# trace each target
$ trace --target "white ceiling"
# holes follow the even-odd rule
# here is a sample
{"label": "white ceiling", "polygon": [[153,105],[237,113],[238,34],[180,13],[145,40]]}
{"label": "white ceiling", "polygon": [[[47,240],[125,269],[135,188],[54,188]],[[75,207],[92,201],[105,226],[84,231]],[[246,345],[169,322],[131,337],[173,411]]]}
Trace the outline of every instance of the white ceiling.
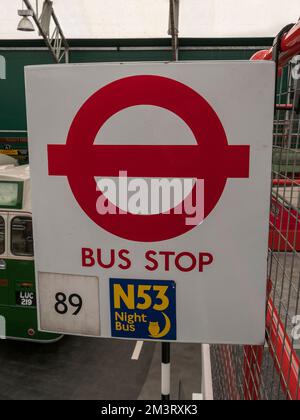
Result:
{"label": "white ceiling", "polygon": [[[285,24],[297,21],[300,15],[300,0],[294,0],[180,0],[180,36],[185,37],[252,37],[275,36]],[[86,38],[167,37],[169,0],[53,0],[56,13],[67,38]],[[0,39],[37,38],[37,32],[27,34],[16,30],[19,19],[17,15],[17,9],[21,7],[21,0],[0,0]],[[30,0],[34,6],[36,0]],[[39,0],[40,6],[43,0]]]}

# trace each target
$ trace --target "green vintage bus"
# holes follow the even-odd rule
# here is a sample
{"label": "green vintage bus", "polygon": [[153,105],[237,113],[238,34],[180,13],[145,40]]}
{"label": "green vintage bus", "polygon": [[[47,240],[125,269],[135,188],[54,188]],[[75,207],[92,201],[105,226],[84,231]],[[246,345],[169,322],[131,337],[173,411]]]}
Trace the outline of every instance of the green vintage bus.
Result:
{"label": "green vintage bus", "polygon": [[37,321],[36,296],[34,266],[34,253],[32,229],[32,219],[30,193],[30,174],[28,165],[20,166],[10,165],[0,165],[0,313],[2,328],[5,323],[5,337],[22,340],[31,340],[41,342],[49,342],[57,340],[61,336],[38,331]]}

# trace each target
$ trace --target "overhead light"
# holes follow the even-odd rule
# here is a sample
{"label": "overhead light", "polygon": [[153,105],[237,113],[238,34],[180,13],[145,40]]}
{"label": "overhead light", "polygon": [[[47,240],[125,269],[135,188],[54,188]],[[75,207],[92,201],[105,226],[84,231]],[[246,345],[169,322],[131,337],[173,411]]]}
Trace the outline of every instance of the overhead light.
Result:
{"label": "overhead light", "polygon": [[29,18],[33,16],[33,12],[30,10],[18,10],[18,15],[22,17],[18,25],[17,30],[22,31],[31,32],[35,30],[33,24]]}
{"label": "overhead light", "polygon": [[23,31],[31,32],[35,30],[33,25],[29,18],[27,17],[23,17],[20,21],[18,26],[16,30]]}

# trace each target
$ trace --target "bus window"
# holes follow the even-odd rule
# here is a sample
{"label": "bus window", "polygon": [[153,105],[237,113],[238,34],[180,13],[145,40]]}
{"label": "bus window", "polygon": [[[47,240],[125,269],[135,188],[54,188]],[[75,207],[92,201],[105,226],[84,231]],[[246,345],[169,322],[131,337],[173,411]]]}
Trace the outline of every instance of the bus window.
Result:
{"label": "bus window", "polygon": [[11,223],[11,251],[14,255],[19,256],[33,256],[33,242],[32,225],[32,221],[31,217],[25,216],[20,216],[14,218]]}
{"label": "bus window", "polygon": [[0,218],[0,254],[3,254],[5,251],[5,222],[3,217],[1,215]]}

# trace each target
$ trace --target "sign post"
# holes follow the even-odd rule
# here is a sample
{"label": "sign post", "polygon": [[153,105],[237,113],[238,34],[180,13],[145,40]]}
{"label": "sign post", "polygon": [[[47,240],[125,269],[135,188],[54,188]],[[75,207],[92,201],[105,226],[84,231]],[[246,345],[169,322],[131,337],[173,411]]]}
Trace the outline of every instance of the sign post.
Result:
{"label": "sign post", "polygon": [[171,376],[171,370],[170,355],[171,347],[170,343],[164,343],[163,341],[162,346],[162,359],[161,368],[162,366],[161,373],[161,399],[164,400],[170,400],[170,396]]}
{"label": "sign post", "polygon": [[[100,64],[26,67],[26,90],[32,189],[39,327],[44,331],[112,338],[172,342],[261,344],[264,340],[266,269],[272,141],[272,125],[275,69],[273,63],[249,62],[219,62]],[[166,344],[162,351],[165,372],[169,361],[170,349]]]}

